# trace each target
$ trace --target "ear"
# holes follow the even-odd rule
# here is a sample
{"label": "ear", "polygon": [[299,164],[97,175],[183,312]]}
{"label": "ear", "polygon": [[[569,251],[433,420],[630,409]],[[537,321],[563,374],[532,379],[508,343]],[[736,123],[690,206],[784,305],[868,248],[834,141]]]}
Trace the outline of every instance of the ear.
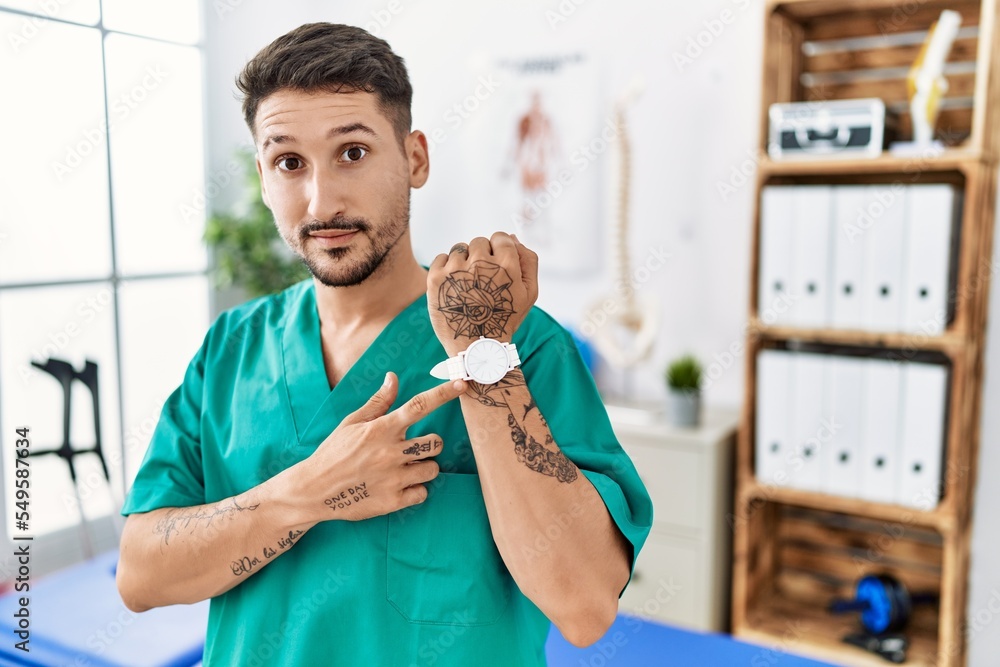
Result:
{"label": "ear", "polygon": [[262,167],[260,162],[259,153],[255,155],[255,163],[261,188],[262,200],[266,207],[269,209],[271,208],[269,202],[265,182],[262,171]]}
{"label": "ear", "polygon": [[429,154],[427,140],[423,132],[415,130],[404,139],[404,151],[408,161],[409,169],[409,182],[411,187],[420,188],[425,184],[429,176]]}

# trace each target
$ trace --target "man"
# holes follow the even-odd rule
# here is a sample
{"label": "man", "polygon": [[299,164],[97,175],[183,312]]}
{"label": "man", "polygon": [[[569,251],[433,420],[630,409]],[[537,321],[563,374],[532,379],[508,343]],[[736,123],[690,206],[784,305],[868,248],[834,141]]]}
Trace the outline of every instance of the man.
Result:
{"label": "man", "polygon": [[132,611],[211,598],[205,666],[431,665],[528,667],[545,664],[543,647],[551,620],[571,642],[583,646],[595,642],[609,626],[651,522],[651,503],[633,467],[616,442],[596,390],[567,333],[536,307],[536,256],[504,232],[456,245],[425,269],[414,259],[409,236],[409,192],[428,180],[427,138],[410,127],[411,89],[403,62],[384,42],[353,26],[310,23],[282,36],[251,59],[238,79],[246,121],[255,139],[263,196],[284,239],[312,271],[313,279],[223,313],[210,329],[181,386],[170,396],[122,512],[127,518],[116,579],[124,601]]}

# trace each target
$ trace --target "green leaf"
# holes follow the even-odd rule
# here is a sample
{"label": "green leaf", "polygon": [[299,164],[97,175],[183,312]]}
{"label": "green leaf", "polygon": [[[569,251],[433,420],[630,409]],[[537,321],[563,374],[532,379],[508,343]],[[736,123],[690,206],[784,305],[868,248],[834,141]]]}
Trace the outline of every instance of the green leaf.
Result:
{"label": "green leaf", "polygon": [[254,297],[275,293],[309,277],[308,270],[298,257],[288,250],[278,232],[271,212],[262,201],[259,177],[256,171],[254,153],[242,149],[237,156],[243,162],[246,179],[242,200],[230,211],[216,212],[207,220],[204,236],[205,243],[216,253],[216,267],[213,273],[213,280],[218,287],[238,286]]}
{"label": "green leaf", "polygon": [[669,387],[675,389],[693,391],[698,390],[700,386],[702,371],[702,367],[698,360],[692,355],[685,355],[676,360],[669,365],[665,374],[666,381]]}

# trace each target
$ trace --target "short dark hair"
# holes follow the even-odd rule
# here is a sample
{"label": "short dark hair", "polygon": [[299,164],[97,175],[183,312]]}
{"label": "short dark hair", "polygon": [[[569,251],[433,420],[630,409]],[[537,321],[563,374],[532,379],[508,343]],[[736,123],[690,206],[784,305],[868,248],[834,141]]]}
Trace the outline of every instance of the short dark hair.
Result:
{"label": "short dark hair", "polygon": [[255,119],[260,103],[270,95],[284,89],[307,91],[349,92],[362,91],[376,94],[380,111],[390,120],[401,146],[411,127],[412,89],[403,59],[392,51],[387,42],[358,27],[328,23],[313,23],[303,25],[281,36],[257,53],[245,66],[236,79],[236,85],[243,95],[242,106],[245,121],[256,140]]}

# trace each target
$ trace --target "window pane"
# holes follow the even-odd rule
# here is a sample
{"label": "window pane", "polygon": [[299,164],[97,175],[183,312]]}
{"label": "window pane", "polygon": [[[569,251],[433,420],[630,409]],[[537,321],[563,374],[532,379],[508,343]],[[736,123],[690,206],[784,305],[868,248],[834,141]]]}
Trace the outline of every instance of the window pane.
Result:
{"label": "window pane", "polygon": [[[0,104],[0,127],[5,128],[5,159],[0,162],[0,183],[6,184],[0,203],[0,283],[29,282],[77,278],[104,278],[111,274],[106,141],[100,32],[96,29],[78,27],[38,20],[37,34],[19,48],[3,49],[0,58],[0,86],[24,102]],[[0,35],[17,30],[22,17],[0,12]]]}
{"label": "window pane", "polygon": [[[81,371],[87,358],[97,363],[102,444],[113,483],[116,508],[122,496],[120,480],[120,434],[112,288],[108,283],[94,285],[0,291],[0,447],[5,481],[12,479],[14,427],[29,426],[34,451],[57,448],[62,444],[63,396],[61,385],[54,377],[30,365],[31,360],[45,362],[50,356],[67,361]],[[31,458],[31,534],[37,535],[78,522],[79,515],[66,462],[55,457]],[[89,519],[111,510],[110,490],[92,455],[79,456],[79,489]],[[81,381],[72,384],[70,443],[76,450],[93,447],[95,439],[92,395]],[[10,484],[4,483],[6,507],[13,508],[14,494]],[[9,510],[5,519],[10,533],[13,514]]]}
{"label": "window pane", "polygon": [[110,35],[106,38],[107,72],[111,125],[111,158],[115,214],[116,242],[120,274],[127,275],[203,270],[206,266],[206,252],[201,239],[204,228],[204,161],[201,56],[196,48],[177,46],[123,35]]}
{"label": "window pane", "polygon": [[209,284],[205,277],[134,281],[123,284],[120,289],[120,312],[125,446],[128,480],[133,479],[144,456],[165,399],[181,382],[187,367],[201,344],[209,325]]}
{"label": "window pane", "polygon": [[108,30],[119,31],[189,44],[199,41],[201,28],[201,18],[198,0],[103,0],[103,23]]}
{"label": "window pane", "polygon": [[[100,17],[99,0],[0,0],[0,7],[7,7],[41,15],[45,17],[91,25],[95,25]],[[18,21],[19,27],[15,35],[26,40],[31,39],[36,29],[40,30],[35,17],[21,17]],[[5,32],[12,45],[19,41]]]}

